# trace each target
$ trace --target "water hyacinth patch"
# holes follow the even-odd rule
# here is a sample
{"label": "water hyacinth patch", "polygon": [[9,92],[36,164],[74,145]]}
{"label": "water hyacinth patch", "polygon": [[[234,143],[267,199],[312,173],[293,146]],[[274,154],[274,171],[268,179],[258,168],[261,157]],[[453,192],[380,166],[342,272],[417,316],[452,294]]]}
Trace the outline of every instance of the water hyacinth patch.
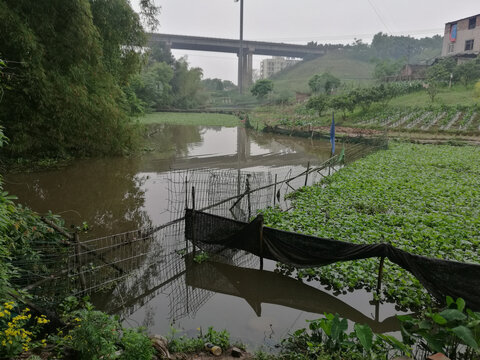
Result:
{"label": "water hyacinth patch", "polygon": [[[268,209],[265,213],[265,219],[269,226],[324,237],[361,244],[388,242],[396,247],[419,255],[463,262],[479,263],[480,227],[479,207],[480,203],[480,149],[475,147],[463,147],[405,144],[392,144],[389,150],[379,152],[354,163],[325,179],[321,185],[303,188],[294,195],[294,210],[285,213],[275,209]],[[379,259],[368,259],[334,264],[321,268],[296,271],[299,277],[316,278],[338,290],[361,287],[375,289]],[[387,261],[383,274],[382,297],[406,308],[419,308],[431,303],[431,299],[419,282],[406,271]],[[285,272],[292,272],[291,267],[279,266]]]}

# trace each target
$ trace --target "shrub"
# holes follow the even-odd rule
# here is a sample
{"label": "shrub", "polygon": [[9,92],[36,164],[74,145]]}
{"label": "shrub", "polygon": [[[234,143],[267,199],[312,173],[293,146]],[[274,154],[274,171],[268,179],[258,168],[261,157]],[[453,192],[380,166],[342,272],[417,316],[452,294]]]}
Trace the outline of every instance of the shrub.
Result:
{"label": "shrub", "polygon": [[152,345],[151,341],[145,333],[143,329],[125,329],[121,341],[124,351],[119,358],[122,360],[151,360],[154,353],[154,349]]}

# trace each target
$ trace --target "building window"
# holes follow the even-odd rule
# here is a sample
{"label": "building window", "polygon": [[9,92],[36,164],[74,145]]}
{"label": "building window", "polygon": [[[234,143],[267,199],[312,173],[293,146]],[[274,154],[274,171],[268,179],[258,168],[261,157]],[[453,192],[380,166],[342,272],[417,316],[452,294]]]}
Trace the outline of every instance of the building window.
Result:
{"label": "building window", "polygon": [[473,48],[474,40],[473,39],[471,40],[467,40],[465,43],[465,51],[469,51],[474,49]]}
{"label": "building window", "polygon": [[452,43],[448,45],[448,53],[453,53],[454,51],[454,45],[456,44]]}
{"label": "building window", "polygon": [[476,26],[476,17],[473,17],[469,19],[469,22],[468,29],[474,29]]}

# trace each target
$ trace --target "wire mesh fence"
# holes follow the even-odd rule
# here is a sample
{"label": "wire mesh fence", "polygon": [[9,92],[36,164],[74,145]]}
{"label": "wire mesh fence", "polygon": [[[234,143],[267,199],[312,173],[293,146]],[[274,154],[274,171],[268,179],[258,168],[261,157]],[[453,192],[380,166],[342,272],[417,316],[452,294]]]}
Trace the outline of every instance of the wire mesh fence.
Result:
{"label": "wire mesh fence", "polygon": [[[84,240],[71,234],[65,234],[67,241],[64,254],[48,249],[40,250],[45,254],[45,267],[49,263],[59,267],[58,271],[49,270],[48,274],[23,282],[24,286],[36,291],[78,295],[91,294],[97,297],[106,309],[128,315],[149,301],[161,291],[169,296],[171,319],[177,319],[195,311],[213,294],[206,290],[188,288],[184,279],[187,269],[186,258],[195,251],[192,244],[185,239],[184,216],[187,207],[246,222],[259,211],[270,206],[279,206],[286,211],[290,206],[289,201],[285,199],[285,195],[305,185],[315,184],[348,163],[385,147],[384,141],[366,147],[361,143],[349,143],[342,152],[319,164],[300,164],[296,167],[278,167],[265,171],[258,168],[246,169],[200,169],[168,172],[166,176],[168,183],[168,207],[170,222],[160,226],[135,230],[94,239]],[[222,248],[223,260],[238,266],[256,266],[257,257],[245,256],[244,252]],[[214,248],[202,250],[220,251]]]}

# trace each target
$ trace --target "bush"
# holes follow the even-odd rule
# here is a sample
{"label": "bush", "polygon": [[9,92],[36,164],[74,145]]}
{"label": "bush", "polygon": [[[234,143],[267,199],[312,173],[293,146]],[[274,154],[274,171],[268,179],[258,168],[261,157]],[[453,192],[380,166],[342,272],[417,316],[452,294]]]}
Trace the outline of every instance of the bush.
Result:
{"label": "bush", "polygon": [[142,329],[125,329],[121,341],[124,351],[120,357],[121,360],[151,360],[154,353],[154,349],[152,345],[151,341]]}

